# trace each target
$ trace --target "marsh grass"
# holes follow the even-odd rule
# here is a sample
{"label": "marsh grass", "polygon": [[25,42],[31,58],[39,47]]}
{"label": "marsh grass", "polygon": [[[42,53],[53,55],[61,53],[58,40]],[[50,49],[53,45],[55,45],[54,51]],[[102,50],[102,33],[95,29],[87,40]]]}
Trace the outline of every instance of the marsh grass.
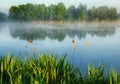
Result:
{"label": "marsh grass", "polygon": [[38,58],[34,57],[29,59],[30,60],[23,59],[25,60],[21,60],[20,57],[14,57],[9,54],[8,55],[8,56],[0,58],[0,84],[120,84],[120,74],[118,73],[113,69],[109,71],[106,72],[109,73],[105,75],[104,72],[105,72],[105,68],[101,66],[95,67],[88,65],[88,71],[87,75],[85,75],[81,74],[79,70],[71,66],[65,58],[65,56],[63,56],[57,60],[56,61],[56,57],[53,55],[51,55],[53,56],[44,54],[40,55],[40,53]]}

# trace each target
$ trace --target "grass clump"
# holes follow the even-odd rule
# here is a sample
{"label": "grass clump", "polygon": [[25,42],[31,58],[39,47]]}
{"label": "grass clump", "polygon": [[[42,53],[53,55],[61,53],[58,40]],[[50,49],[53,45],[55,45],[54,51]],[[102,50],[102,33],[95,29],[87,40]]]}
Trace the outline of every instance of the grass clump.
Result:
{"label": "grass clump", "polygon": [[44,54],[39,56],[38,58],[33,58],[25,60],[21,60],[19,57],[15,58],[10,56],[10,54],[9,53],[7,57],[1,57],[0,62],[0,84],[119,84],[120,82],[120,74],[119,74],[114,70],[108,71],[108,73],[105,77],[104,72],[104,68],[100,66],[95,68],[89,65],[88,66],[88,75],[82,75],[79,70],[73,68],[68,62],[63,55],[59,60],[56,60],[56,58],[53,54],[52,56]]}

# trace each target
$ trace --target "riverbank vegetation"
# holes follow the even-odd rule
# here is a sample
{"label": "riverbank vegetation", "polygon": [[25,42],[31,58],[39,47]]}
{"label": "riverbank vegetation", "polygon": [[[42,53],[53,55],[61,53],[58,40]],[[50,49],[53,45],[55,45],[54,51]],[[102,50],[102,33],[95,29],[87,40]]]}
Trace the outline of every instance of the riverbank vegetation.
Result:
{"label": "riverbank vegetation", "polygon": [[11,6],[9,9],[9,14],[7,15],[4,13],[0,12],[0,22],[3,21],[7,21],[5,20],[10,21],[8,20],[17,21],[15,20],[20,21],[48,21],[52,23],[53,22],[60,22],[60,23],[72,21],[72,22],[75,21],[80,22],[78,21],[86,22],[90,21],[91,22],[98,21],[96,22],[103,21],[116,21],[120,19],[120,13],[117,12],[116,8],[112,7],[105,6],[95,7],[94,6],[91,8],[87,8],[87,5],[83,4],[80,3],[78,7],[77,7],[73,5],[71,5],[71,6],[67,8],[61,1],[60,3],[56,4],[52,4],[48,6],[47,6],[44,4],[30,4],[32,3],[23,4],[16,6]]}
{"label": "riverbank vegetation", "polygon": [[11,57],[9,53],[8,56],[4,56],[0,58],[0,83],[3,84],[119,84],[120,82],[120,73],[118,73],[113,69],[109,71],[106,71],[105,67],[100,66],[96,67],[94,67],[90,65],[88,65],[88,72],[84,74],[81,74],[80,70],[76,69],[72,66],[71,65],[64,56],[60,58],[57,60],[55,56],[53,54],[52,56],[44,54],[38,56],[40,57],[36,58],[36,57],[31,58],[27,58],[23,60],[22,60],[18,57]]}
{"label": "riverbank vegetation", "polygon": [[47,6],[44,4],[33,4],[27,3],[29,4],[22,4],[18,6],[14,6],[10,7],[9,11],[9,15],[10,19],[14,20],[27,21],[103,21],[101,20],[110,21],[117,20],[119,16],[119,14],[117,12],[116,8],[112,7],[103,6],[99,7],[95,8],[97,7],[93,7],[89,9],[88,10],[87,6],[80,3],[78,7],[76,7],[73,5],[67,8],[65,6],[63,3],[58,3],[57,5],[53,4],[49,5],[51,6]]}

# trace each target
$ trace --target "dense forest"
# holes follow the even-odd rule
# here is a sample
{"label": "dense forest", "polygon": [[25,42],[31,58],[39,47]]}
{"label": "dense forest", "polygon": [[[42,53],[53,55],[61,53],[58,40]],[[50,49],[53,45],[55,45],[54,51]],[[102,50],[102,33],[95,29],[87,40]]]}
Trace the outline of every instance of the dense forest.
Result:
{"label": "dense forest", "polygon": [[9,10],[9,15],[11,19],[16,20],[22,20],[26,21],[27,19],[27,21],[36,20],[62,20],[79,21],[88,21],[95,20],[99,21],[103,20],[107,20],[109,21],[118,19],[117,18],[117,14],[118,16],[116,9],[117,8],[111,7],[110,8],[106,6],[98,7],[99,8],[94,7],[90,8],[92,9],[88,9],[87,6],[80,3],[78,7],[76,7],[73,5],[68,8],[67,9],[63,3],[59,3],[56,5],[51,4],[50,6],[46,7],[46,5],[44,4],[28,4],[16,6],[12,6]]}
{"label": "dense forest", "polygon": [[3,21],[5,21],[7,19],[7,15],[1,12],[0,13],[0,22]]}
{"label": "dense forest", "polygon": [[[65,6],[63,3],[59,3],[56,5],[52,4],[48,6],[47,6],[44,4],[34,4],[26,3],[28,4],[24,4],[17,6],[11,6],[9,10],[9,12],[8,19],[11,20],[28,21],[38,21],[36,20],[45,21],[52,21],[50,20],[58,21],[62,21],[60,20],[65,21],[103,21],[101,20],[109,21],[118,20],[116,19],[120,18],[120,14],[118,14],[116,8],[112,7],[103,6],[99,7],[95,8],[97,7],[93,7],[89,9],[88,10],[87,6],[80,3],[78,7],[76,7],[73,5],[67,8]],[[6,15],[0,12],[0,21],[5,21],[3,20],[7,19]]]}

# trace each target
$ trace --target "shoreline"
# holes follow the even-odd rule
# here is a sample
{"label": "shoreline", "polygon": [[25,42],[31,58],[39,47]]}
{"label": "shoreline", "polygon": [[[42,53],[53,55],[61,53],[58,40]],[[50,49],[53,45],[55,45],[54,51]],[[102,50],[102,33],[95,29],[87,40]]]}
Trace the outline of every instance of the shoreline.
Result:
{"label": "shoreline", "polygon": [[100,29],[109,28],[107,29],[112,28],[120,28],[120,20],[116,20],[118,21],[103,21],[99,22],[97,21],[85,22],[87,21],[82,22],[74,21],[75,22],[69,21],[9,21],[0,23],[1,24],[6,24],[4,25],[8,24],[9,26],[9,24],[12,25],[10,24],[15,25],[13,24],[17,25],[15,24],[22,26],[26,26],[36,28],[48,28],[53,29],[57,28],[64,29]]}
{"label": "shoreline", "polygon": [[[28,21],[28,22],[31,22],[32,24],[46,24],[47,23],[47,24],[60,24],[60,25],[69,24],[69,23],[80,23],[80,24],[87,23],[87,24],[91,24],[92,23],[92,24],[103,24],[104,23],[104,24],[111,24],[112,23],[112,24],[120,24],[120,20],[115,20],[115,21],[63,21],[62,19],[61,21],[53,21],[51,20],[51,21]],[[27,22],[27,21],[26,22]]]}
{"label": "shoreline", "polygon": [[74,29],[75,27],[80,28],[96,28],[94,29],[99,28],[107,27],[105,28],[115,27],[119,27],[120,29],[120,20],[116,20],[118,21],[100,21],[102,22],[94,21],[89,22],[85,21],[81,22],[75,21],[71,22],[73,21],[36,21],[30,22],[34,25],[42,25],[46,26],[44,25],[54,26],[58,26],[63,27],[70,28]]}

